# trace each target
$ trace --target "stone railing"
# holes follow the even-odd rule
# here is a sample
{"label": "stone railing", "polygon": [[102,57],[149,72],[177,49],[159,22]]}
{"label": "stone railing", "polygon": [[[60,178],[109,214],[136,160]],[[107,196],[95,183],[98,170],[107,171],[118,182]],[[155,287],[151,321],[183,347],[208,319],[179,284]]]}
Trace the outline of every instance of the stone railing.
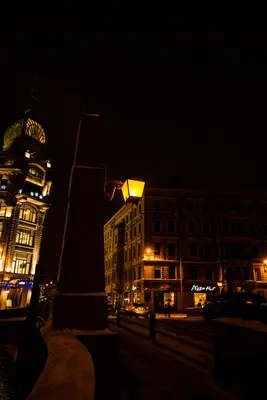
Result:
{"label": "stone railing", "polygon": [[95,385],[95,376],[93,360],[90,354],[84,345],[75,337],[75,333],[60,331],[52,331],[52,323],[50,320],[42,330],[42,335],[47,346],[48,352],[47,362],[38,380],[27,400],[45,400],[76,399],[87,400],[94,399]]}

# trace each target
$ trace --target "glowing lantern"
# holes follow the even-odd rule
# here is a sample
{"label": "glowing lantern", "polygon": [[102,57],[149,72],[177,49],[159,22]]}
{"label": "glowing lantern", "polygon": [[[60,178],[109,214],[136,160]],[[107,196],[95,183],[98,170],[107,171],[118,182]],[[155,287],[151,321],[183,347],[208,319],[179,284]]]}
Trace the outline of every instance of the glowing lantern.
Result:
{"label": "glowing lantern", "polygon": [[25,157],[29,159],[30,159],[31,155],[29,150],[28,150],[26,151],[25,152]]}
{"label": "glowing lantern", "polygon": [[122,192],[124,199],[125,202],[135,202],[142,198],[145,185],[145,182],[136,180],[129,179],[124,182],[124,183],[122,187]]}

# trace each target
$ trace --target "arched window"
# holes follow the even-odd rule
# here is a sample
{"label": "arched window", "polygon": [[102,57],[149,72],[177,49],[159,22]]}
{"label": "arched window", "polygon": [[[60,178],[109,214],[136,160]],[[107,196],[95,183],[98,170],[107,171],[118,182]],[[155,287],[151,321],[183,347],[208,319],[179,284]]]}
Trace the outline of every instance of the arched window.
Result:
{"label": "arched window", "polygon": [[24,204],[21,208],[19,218],[22,220],[31,222],[35,223],[37,219],[37,213],[35,209],[31,206],[28,204]]}

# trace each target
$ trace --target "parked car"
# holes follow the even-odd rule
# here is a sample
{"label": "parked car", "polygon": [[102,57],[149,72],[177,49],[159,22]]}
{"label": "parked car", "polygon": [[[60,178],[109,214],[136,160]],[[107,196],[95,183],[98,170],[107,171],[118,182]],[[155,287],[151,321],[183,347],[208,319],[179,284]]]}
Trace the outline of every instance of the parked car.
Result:
{"label": "parked car", "polygon": [[117,308],[112,304],[108,304],[108,315],[116,315],[117,312]]}
{"label": "parked car", "polygon": [[144,304],[146,303],[134,303],[130,305],[126,308],[126,313],[128,313],[130,317],[132,313],[132,316],[137,318],[140,316],[148,316],[149,312],[148,311],[148,307]]}
{"label": "parked car", "polygon": [[243,292],[234,292],[230,293],[224,293],[219,296],[214,300],[209,302],[203,307],[202,311],[202,315],[205,320],[210,320],[222,317],[235,318],[255,320],[260,318],[261,306],[263,302],[263,298],[257,295],[258,294]]}

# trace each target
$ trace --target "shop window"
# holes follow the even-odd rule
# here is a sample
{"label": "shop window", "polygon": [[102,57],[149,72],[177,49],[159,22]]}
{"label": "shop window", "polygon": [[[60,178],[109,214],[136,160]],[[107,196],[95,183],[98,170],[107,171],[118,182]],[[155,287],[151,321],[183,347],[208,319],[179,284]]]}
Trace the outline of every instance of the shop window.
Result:
{"label": "shop window", "polygon": [[26,204],[21,207],[19,217],[22,220],[27,221],[35,223],[37,219],[37,213],[35,209],[31,206]]}
{"label": "shop window", "polygon": [[176,266],[169,266],[169,279],[176,279]]}
{"label": "shop window", "polygon": [[28,246],[33,247],[34,243],[34,231],[32,230],[27,230],[20,228],[18,228],[16,234],[16,243]]}
{"label": "shop window", "polygon": [[23,274],[29,274],[31,261],[31,254],[18,252],[15,252],[13,257],[12,268],[12,273]]}
{"label": "shop window", "polygon": [[154,273],[155,280],[156,279],[161,279],[161,268],[155,268]]}
{"label": "shop window", "polygon": [[173,257],[175,256],[175,243],[168,243],[168,256]]}
{"label": "shop window", "polygon": [[207,294],[205,293],[194,293],[194,306],[196,307],[200,307],[204,306],[207,300]]}
{"label": "shop window", "polygon": [[195,243],[191,243],[189,249],[190,256],[197,256],[197,244]]}
{"label": "shop window", "polygon": [[155,220],[153,221],[154,227],[153,225],[154,232],[158,233],[161,232],[161,224],[160,220]]}
{"label": "shop window", "polygon": [[162,313],[166,313],[166,309],[168,304],[170,304],[171,308],[171,312],[173,311],[177,311],[177,292],[168,292],[156,291],[154,294],[154,302],[155,312]]}
{"label": "shop window", "polygon": [[188,232],[191,233],[195,233],[195,223],[191,221],[192,222],[189,222],[188,228]]}
{"label": "shop window", "polygon": [[169,220],[168,223],[168,231],[169,233],[173,233],[175,229],[174,221],[173,220]]}
{"label": "shop window", "polygon": [[155,255],[159,255],[158,256],[160,255],[161,247],[161,243],[158,242],[154,244]]}

